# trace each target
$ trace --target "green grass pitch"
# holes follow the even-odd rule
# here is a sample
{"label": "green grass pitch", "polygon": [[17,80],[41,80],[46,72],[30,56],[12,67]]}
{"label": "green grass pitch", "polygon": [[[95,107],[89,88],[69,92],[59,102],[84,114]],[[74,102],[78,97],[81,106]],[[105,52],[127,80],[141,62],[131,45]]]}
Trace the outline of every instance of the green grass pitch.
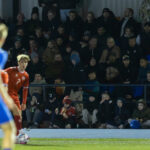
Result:
{"label": "green grass pitch", "polygon": [[35,139],[30,139],[30,140],[27,145],[17,145],[15,146],[15,150],[150,150],[150,139],[41,139],[33,138]]}

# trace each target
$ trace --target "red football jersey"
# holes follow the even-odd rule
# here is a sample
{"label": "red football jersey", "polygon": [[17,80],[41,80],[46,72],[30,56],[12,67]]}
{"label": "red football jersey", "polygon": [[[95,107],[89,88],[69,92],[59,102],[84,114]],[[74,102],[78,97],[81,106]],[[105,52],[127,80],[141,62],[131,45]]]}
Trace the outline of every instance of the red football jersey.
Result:
{"label": "red football jersey", "polygon": [[8,86],[8,76],[7,72],[6,72],[2,70],[1,71],[1,76],[4,86]]}
{"label": "red football jersey", "polygon": [[[16,99],[13,97],[17,97],[15,98],[18,99],[18,94],[19,90],[23,87],[23,103],[26,103],[27,95],[27,90],[29,86],[29,76],[27,72],[26,71],[22,72],[21,73],[18,69],[18,67],[11,67],[4,70],[8,73],[9,78],[8,87],[8,92],[10,96],[14,99]],[[26,92],[24,95],[24,91]]]}

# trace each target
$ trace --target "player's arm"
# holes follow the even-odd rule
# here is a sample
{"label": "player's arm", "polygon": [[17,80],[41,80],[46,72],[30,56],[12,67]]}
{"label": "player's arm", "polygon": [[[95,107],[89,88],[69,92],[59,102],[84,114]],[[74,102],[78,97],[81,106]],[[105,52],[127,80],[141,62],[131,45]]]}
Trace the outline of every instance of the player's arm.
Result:
{"label": "player's arm", "polygon": [[8,96],[7,88],[4,88],[4,87],[3,83],[2,78],[0,73],[0,93],[4,101],[8,107],[9,109],[13,110],[14,109],[14,105],[13,101],[9,95]]}
{"label": "player's arm", "polygon": [[26,105],[28,93],[29,83],[29,76],[27,76],[23,87],[23,98],[22,105],[21,105],[23,112],[26,108]]}

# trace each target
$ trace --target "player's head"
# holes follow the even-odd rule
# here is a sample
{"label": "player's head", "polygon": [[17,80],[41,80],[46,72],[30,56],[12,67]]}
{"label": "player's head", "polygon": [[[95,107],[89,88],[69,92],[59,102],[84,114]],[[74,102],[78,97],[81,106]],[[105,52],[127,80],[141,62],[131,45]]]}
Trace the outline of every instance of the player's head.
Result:
{"label": "player's head", "polygon": [[21,54],[17,56],[18,65],[21,70],[25,70],[28,64],[28,63],[30,60],[29,56],[25,54]]}
{"label": "player's head", "polygon": [[2,23],[0,25],[0,47],[2,47],[7,37],[8,33],[8,29],[6,25]]}

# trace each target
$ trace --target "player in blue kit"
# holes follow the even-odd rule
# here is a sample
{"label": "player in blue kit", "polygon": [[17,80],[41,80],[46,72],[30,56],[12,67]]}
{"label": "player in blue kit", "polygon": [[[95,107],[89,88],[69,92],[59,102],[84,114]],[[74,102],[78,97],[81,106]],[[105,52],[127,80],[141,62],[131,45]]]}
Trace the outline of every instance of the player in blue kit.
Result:
{"label": "player in blue kit", "polygon": [[0,24],[0,127],[1,127],[4,133],[4,135],[2,143],[2,150],[12,150],[14,146],[16,131],[15,125],[11,114],[9,110],[10,109],[12,111],[17,111],[15,107],[16,107],[11,98],[8,94],[7,89],[8,88],[4,86],[1,75],[2,70],[7,60],[7,56],[8,56],[7,52],[3,51],[1,48],[2,47],[4,43],[8,33],[8,29],[7,28],[4,24]]}

